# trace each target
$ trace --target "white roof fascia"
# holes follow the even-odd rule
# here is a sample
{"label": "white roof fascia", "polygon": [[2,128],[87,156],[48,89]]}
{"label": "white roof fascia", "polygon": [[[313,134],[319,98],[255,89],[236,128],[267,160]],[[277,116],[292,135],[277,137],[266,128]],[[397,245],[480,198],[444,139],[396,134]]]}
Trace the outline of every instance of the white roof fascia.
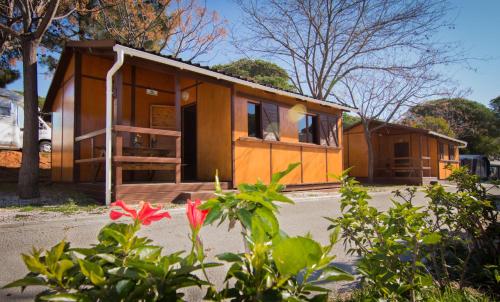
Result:
{"label": "white roof fascia", "polygon": [[434,136],[435,136],[446,139],[452,141],[462,144],[461,148],[465,148],[467,146],[467,142],[453,138],[450,137],[433,131],[429,131],[428,133]]}

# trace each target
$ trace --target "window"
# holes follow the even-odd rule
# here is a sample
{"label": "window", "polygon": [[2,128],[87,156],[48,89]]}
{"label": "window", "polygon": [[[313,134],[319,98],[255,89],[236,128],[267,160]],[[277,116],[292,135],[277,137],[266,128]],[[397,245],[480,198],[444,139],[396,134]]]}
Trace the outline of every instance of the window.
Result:
{"label": "window", "polygon": [[451,144],[449,144],[448,147],[449,160],[455,160],[455,146]]}
{"label": "window", "polygon": [[444,158],[445,152],[444,148],[444,144],[440,142],[439,145],[439,159],[443,160]]}
{"label": "window", "polygon": [[337,116],[325,114],[321,114],[319,117],[319,126],[320,144],[326,146],[339,147],[338,136],[338,121],[339,117]]}
{"label": "window", "polygon": [[410,161],[409,156],[410,158],[410,152],[409,143],[407,142],[399,142],[394,144],[394,162],[395,166],[408,166],[410,165]]}
{"label": "window", "polygon": [[251,137],[262,138],[261,117],[261,105],[259,104],[249,102],[247,105],[248,127],[248,137]]}
{"label": "window", "polygon": [[313,115],[305,114],[298,122],[299,142],[312,143],[318,144],[317,133],[317,125],[318,117]]}
{"label": "window", "polygon": [[248,131],[248,137],[252,137],[261,138],[266,140],[279,141],[279,108],[277,104],[270,103],[264,102],[260,103],[248,102],[247,105]]}
{"label": "window", "polygon": [[280,140],[279,131],[280,131],[279,126],[279,106],[276,104],[263,102],[261,103],[262,113],[262,138],[265,140],[278,141]]}
{"label": "window", "polygon": [[1,102],[0,105],[0,116],[10,116],[11,114],[11,109],[10,102]]}

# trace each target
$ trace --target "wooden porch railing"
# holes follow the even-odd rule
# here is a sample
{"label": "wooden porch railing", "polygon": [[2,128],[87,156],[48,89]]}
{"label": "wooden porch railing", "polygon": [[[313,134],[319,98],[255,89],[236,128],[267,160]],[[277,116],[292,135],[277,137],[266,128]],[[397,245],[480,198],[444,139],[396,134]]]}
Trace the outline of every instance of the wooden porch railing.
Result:
{"label": "wooden porch railing", "polygon": [[422,156],[421,158],[415,157],[397,157],[381,160],[379,160],[376,169],[378,176],[398,177],[398,174],[402,174],[407,173],[409,177],[427,177],[431,176],[430,157],[426,156]]}
{"label": "wooden porch railing", "polygon": [[[114,143],[113,146],[114,154],[112,158],[114,163],[114,173],[115,185],[121,185],[123,182],[123,170],[170,170],[163,168],[165,164],[175,164],[175,183],[181,183],[181,132],[169,130],[137,127],[122,125],[115,125],[112,130]],[[155,150],[154,148],[145,148],[123,147],[123,137],[122,133],[128,133],[163,136],[175,138],[175,156],[151,156]],[[79,143],[86,140],[90,140],[90,145],[91,153],[89,158],[79,158],[74,160],[75,164],[91,164],[94,171],[96,163],[100,167],[105,160],[105,148],[101,146],[96,146],[95,141],[97,137],[105,134],[105,129],[100,129],[82,135],[75,138],[75,147],[79,147]],[[135,153],[138,151],[142,154],[148,154],[148,156],[138,155],[128,155],[125,153]],[[94,180],[95,180],[100,170],[96,170]]]}

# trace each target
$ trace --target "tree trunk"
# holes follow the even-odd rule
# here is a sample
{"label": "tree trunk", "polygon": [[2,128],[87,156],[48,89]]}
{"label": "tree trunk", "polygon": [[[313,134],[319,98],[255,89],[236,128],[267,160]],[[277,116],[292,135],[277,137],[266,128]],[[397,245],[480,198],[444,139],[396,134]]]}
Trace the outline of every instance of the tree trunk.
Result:
{"label": "tree trunk", "polygon": [[374,156],[372,138],[372,134],[370,130],[368,125],[364,122],[363,123],[363,127],[365,139],[367,145],[368,159],[368,182],[371,182],[370,183],[374,181]]}
{"label": "tree trunk", "polygon": [[21,41],[23,60],[23,74],[24,96],[24,125],[23,138],[22,161],[21,167],[19,172],[18,187],[19,198],[28,199],[39,197],[39,189],[38,185],[39,175],[39,147],[38,143],[39,137],[38,106],[37,73],[37,49],[40,41],[38,39],[34,40],[28,38]]}

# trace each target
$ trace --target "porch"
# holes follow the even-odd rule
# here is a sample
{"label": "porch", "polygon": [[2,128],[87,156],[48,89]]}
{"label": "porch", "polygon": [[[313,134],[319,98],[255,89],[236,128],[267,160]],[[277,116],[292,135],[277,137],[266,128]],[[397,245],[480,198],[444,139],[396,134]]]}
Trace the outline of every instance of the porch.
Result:
{"label": "porch", "polygon": [[[98,56],[84,53],[76,55],[76,61],[81,61],[75,73],[80,75],[81,92],[76,91],[73,172],[73,182],[79,183],[85,192],[101,200],[118,199],[133,203],[142,200],[157,202],[168,202],[211,195],[215,186],[213,181],[218,168],[222,187],[229,190],[232,186],[231,167],[230,86],[226,83],[203,76],[152,63],[146,59],[134,56],[126,56],[120,66],[116,68],[116,61],[109,60],[108,53]],[[108,84],[104,77],[111,69],[116,69],[111,81],[112,87],[111,105],[103,93]],[[223,117],[219,116],[219,112],[225,112]]]}
{"label": "porch", "polygon": [[[211,182],[197,181],[190,172],[193,168],[191,163],[182,163],[181,132],[177,131],[119,125],[112,126],[114,156],[112,156],[113,170],[113,193],[115,199],[124,199],[128,202],[138,202],[142,200],[161,201],[174,201],[191,198],[207,197],[214,191],[215,183]],[[104,137],[106,129],[99,129],[75,138],[75,147],[87,142],[91,150],[90,157],[74,159],[77,171],[83,166],[90,170],[91,180],[79,183],[84,192],[97,198],[102,198],[105,190],[104,182],[105,156],[105,147],[97,143]],[[170,139],[174,141],[173,148],[146,146],[138,145],[137,141],[137,137],[153,136],[155,140]],[[231,182],[221,182],[221,188],[226,189],[231,189]],[[131,138],[132,144],[124,145],[124,138]]]}

